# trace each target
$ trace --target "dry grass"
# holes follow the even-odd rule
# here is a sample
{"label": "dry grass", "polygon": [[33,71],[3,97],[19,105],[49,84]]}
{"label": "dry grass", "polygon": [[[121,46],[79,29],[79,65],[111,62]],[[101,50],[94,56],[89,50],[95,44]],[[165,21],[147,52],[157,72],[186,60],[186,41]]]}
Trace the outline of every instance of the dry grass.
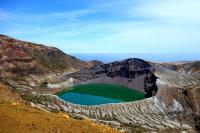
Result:
{"label": "dry grass", "polygon": [[0,85],[0,133],[117,133],[118,131],[107,126],[103,125],[99,125],[92,122],[88,120],[75,120],[62,113],[58,113],[58,114],[47,112],[24,104],[21,99],[18,95],[12,92],[2,85]]}

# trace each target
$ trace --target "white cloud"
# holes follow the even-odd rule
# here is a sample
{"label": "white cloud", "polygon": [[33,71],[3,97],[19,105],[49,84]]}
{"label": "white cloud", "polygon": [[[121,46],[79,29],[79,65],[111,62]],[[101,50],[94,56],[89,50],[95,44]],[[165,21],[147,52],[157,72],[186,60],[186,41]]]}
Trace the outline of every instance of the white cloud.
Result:
{"label": "white cloud", "polygon": [[[142,52],[200,52],[200,48],[198,47],[200,40],[200,0],[144,0],[132,1],[128,0],[120,1],[113,0],[106,3],[100,2],[92,2],[91,6],[85,9],[67,12],[58,12],[46,14],[17,14],[13,13],[9,14],[10,18],[6,18],[11,26],[7,27],[6,34],[23,39],[35,42],[50,44],[65,50],[65,52],[75,53],[92,52],[100,53],[105,52],[109,53],[112,52],[128,52],[126,53],[135,52],[133,53]],[[93,18],[88,17],[93,15]],[[103,16],[98,17],[99,14]],[[0,11],[0,17],[1,15],[1,9]]]}
{"label": "white cloud", "polygon": [[144,3],[136,8],[135,7],[131,10],[133,11],[137,11],[140,15],[150,17],[157,19],[171,20],[184,21],[196,21],[200,22],[200,1],[198,0],[153,0],[153,2]]}

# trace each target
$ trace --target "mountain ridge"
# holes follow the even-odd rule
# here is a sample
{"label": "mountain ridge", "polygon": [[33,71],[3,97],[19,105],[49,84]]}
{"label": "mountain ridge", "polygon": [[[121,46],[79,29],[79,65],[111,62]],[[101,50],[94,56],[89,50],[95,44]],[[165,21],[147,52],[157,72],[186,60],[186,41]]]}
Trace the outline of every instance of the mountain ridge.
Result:
{"label": "mountain ridge", "polygon": [[41,74],[49,72],[59,72],[67,70],[73,70],[85,68],[93,66],[96,62],[85,62],[67,54],[66,54],[60,50],[54,47],[45,46],[40,44],[36,44],[34,43],[17,40],[13,38],[4,35],[0,35],[0,62],[1,70],[3,67],[4,71],[4,78],[8,77],[10,78],[14,78],[28,76],[28,74]]}

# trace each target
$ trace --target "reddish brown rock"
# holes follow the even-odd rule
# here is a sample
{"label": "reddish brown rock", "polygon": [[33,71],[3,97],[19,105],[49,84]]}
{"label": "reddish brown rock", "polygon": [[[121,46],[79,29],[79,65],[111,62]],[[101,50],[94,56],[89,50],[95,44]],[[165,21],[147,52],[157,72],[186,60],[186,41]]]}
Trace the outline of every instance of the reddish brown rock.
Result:
{"label": "reddish brown rock", "polygon": [[60,50],[56,48],[28,42],[17,40],[4,35],[0,35],[0,65],[1,71],[3,71],[0,76],[3,76],[3,78],[21,78],[25,76],[27,76],[31,74],[41,74],[49,72],[57,72],[74,69],[78,69],[85,68],[93,66],[92,62],[88,63],[80,60],[72,56],[66,54]]}

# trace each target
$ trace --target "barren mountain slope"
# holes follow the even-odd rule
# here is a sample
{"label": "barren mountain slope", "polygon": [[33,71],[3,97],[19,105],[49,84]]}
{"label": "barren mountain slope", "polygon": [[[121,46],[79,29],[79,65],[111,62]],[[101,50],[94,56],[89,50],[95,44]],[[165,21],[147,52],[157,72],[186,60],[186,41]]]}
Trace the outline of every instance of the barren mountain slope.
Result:
{"label": "barren mountain slope", "polygon": [[155,69],[155,74],[158,78],[157,85],[159,89],[158,88],[158,92],[156,95],[160,100],[164,102],[167,107],[166,108],[166,112],[171,119],[173,120],[177,120],[188,124],[191,125],[197,129],[200,129],[200,64],[199,60],[194,62],[186,62],[163,63],[164,64],[156,63],[151,63],[151,64]]}
{"label": "barren mountain slope", "polygon": [[82,68],[84,68],[92,66],[94,62],[84,62],[72,56],[66,54],[60,50],[56,48],[28,42],[17,40],[13,38],[4,35],[0,35],[0,71],[4,72],[0,76],[4,78],[9,78],[22,79],[31,74],[35,75],[40,74],[42,74],[52,72],[60,72],[68,70],[74,70]]}
{"label": "barren mountain slope", "polygon": [[69,118],[69,116],[63,113],[53,113],[42,110],[38,108],[32,107],[30,105],[26,105],[20,97],[16,94],[12,92],[6,87],[1,84],[0,85],[0,132],[5,133],[33,133],[37,132],[40,133],[44,132],[53,133],[85,133],[83,132],[92,133],[115,133],[119,132],[107,126],[100,125],[93,123],[89,120],[76,120]]}

